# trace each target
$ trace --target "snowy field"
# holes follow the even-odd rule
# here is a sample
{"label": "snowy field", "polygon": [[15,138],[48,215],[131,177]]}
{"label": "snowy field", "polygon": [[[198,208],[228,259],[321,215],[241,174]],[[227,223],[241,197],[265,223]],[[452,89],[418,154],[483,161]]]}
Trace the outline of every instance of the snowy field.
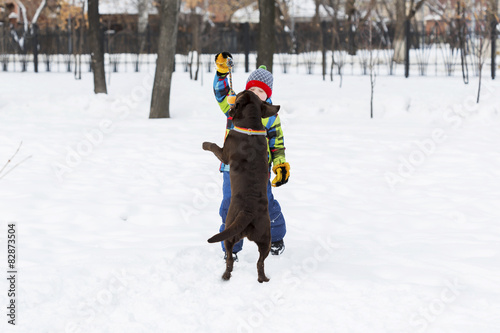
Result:
{"label": "snowy field", "polygon": [[[0,284],[1,332],[11,332],[363,332],[497,332],[500,325],[500,84],[485,77],[480,105],[475,105],[477,78],[465,86],[460,77],[376,77],[374,119],[369,118],[369,76],[346,76],[340,89],[338,80],[322,82],[320,75],[275,74],[274,104],[279,104],[291,174],[289,184],[274,190],[287,221],[286,250],[280,257],[269,256],[265,264],[270,283],[257,283],[257,246],[247,241],[229,283],[221,280],[225,262],[219,245],[205,242],[218,231],[222,179],[215,156],[201,149],[202,141],[222,142],[226,122],[213,97],[211,76],[204,74],[203,83],[193,81],[183,72],[174,74],[170,119],[148,120],[152,74],[112,74],[109,95],[93,95],[92,76],[85,73],[82,81],[75,81],[71,74],[2,73],[0,79],[0,169],[23,141],[20,151],[6,169],[30,157],[0,181],[0,243],[3,273],[7,274],[7,223],[16,222],[18,239],[17,326],[7,325],[8,285],[5,277]],[[233,78],[237,91],[242,88],[248,74],[240,72]]]}

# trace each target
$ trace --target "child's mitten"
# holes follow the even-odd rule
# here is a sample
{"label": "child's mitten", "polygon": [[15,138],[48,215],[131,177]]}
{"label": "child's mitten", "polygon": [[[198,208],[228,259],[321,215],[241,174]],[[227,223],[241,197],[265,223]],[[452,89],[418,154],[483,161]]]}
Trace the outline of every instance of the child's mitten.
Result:
{"label": "child's mitten", "polygon": [[232,55],[228,52],[221,52],[216,55],[215,58],[216,69],[218,73],[224,74],[229,72],[229,68],[233,66],[233,62]]}
{"label": "child's mitten", "polygon": [[227,96],[227,102],[229,105],[229,106],[233,107],[235,105],[236,97],[235,93],[234,92],[230,92]]}
{"label": "child's mitten", "polygon": [[278,187],[282,185],[287,183],[289,178],[290,172],[290,167],[289,163],[286,162],[281,164],[273,166],[273,171],[276,175],[272,182],[272,186],[274,187]]}

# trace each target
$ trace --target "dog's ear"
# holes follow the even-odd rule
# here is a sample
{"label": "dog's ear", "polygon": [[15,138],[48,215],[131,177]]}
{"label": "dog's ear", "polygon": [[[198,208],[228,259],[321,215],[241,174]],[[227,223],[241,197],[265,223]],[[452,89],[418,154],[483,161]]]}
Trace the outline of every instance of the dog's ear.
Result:
{"label": "dog's ear", "polygon": [[244,91],[237,94],[235,99],[234,106],[233,104],[228,112],[228,114],[229,116],[234,118],[234,117],[239,109],[241,108],[241,97],[244,93],[246,91]]}
{"label": "dog's ear", "polygon": [[273,116],[277,114],[280,108],[280,106],[278,105],[272,105],[266,102],[262,102],[261,109],[262,114],[262,118],[267,118]]}
{"label": "dog's ear", "polygon": [[237,112],[240,108],[240,104],[241,103],[237,102],[229,109],[228,114],[229,116],[234,118]]}

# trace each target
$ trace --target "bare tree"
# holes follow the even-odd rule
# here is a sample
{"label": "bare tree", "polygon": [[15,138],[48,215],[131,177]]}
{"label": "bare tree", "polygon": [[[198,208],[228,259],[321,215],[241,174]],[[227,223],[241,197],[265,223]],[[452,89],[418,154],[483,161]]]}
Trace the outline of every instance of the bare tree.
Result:
{"label": "bare tree", "polygon": [[[192,17],[193,30],[192,31],[193,38],[191,58],[190,75],[195,81],[198,80],[199,71],[200,67],[200,58],[202,49],[201,46],[201,39],[203,23],[202,16],[197,14],[193,14]],[[193,67],[195,67],[195,72],[193,77]]]}
{"label": "bare tree", "polygon": [[137,9],[138,7],[138,31],[137,29],[139,40],[139,54],[141,54],[145,47],[146,41],[146,34],[148,25],[149,17],[150,0],[138,0]]}
{"label": "bare tree", "polygon": [[[465,0],[459,0],[453,4],[447,1],[443,2],[439,0],[428,0],[426,6],[430,13],[438,16],[440,22],[435,24],[436,34],[445,34],[445,27],[449,27],[451,33],[447,40],[452,51],[456,46],[460,51],[462,75],[465,84],[469,84],[469,72],[467,60],[468,49],[467,46],[467,19],[468,5]],[[453,71],[454,60],[455,62],[453,51],[446,57],[443,55],[446,70],[449,76]]]}
{"label": "bare tree", "polygon": [[373,57],[373,44],[372,31],[374,22],[371,20],[368,22],[370,23],[369,28],[369,58],[370,80],[370,88],[371,86],[370,95],[370,115],[372,119],[374,114],[373,106],[374,90],[376,79],[375,67],[375,63]]}
{"label": "bare tree", "polygon": [[478,88],[477,97],[477,101],[475,101],[479,104],[482,81],[482,71],[487,53],[486,51],[488,48],[490,42],[489,41],[485,36],[479,35],[479,40],[475,46],[474,46],[477,50],[476,55],[478,58],[478,64],[479,68],[478,69],[479,77]]}
{"label": "bare tree", "polygon": [[270,72],[272,72],[273,66],[273,58],[275,50],[275,0],[259,0],[260,21],[259,26],[259,40],[258,44],[257,67],[264,64]]}
{"label": "bare tree", "polygon": [[277,0],[276,3],[277,15],[279,19],[277,19],[277,31],[281,32],[277,40],[276,50],[279,54],[279,62],[282,67],[283,73],[287,73],[291,64],[292,54],[296,54],[297,50],[297,40],[295,34],[295,19],[290,13],[293,0]]}
{"label": "bare tree", "polygon": [[[406,46],[405,38],[406,26],[408,21],[411,21],[418,11],[426,2],[426,0],[418,0],[415,4],[415,0],[410,0],[407,8],[406,6],[407,0],[395,0],[396,24],[395,22],[394,50],[393,61],[400,63],[404,61],[405,57],[405,44]],[[383,4],[387,9],[389,6],[385,0],[383,0]]]}
{"label": "bare tree", "polygon": [[199,73],[201,61],[202,41],[201,39],[203,30],[203,16],[201,13],[205,12],[206,14],[208,4],[205,2],[193,2],[192,4],[186,3],[189,8],[190,5],[191,13],[187,16],[188,22],[188,30],[191,34],[191,37],[189,45],[188,62],[189,71],[190,75],[190,79],[197,81]]}
{"label": "bare tree", "polygon": [[496,72],[496,60],[497,28],[498,23],[499,25],[498,0],[489,0],[488,17],[489,27],[490,31],[491,55],[491,78],[495,80]]}
{"label": "bare tree", "polygon": [[404,51],[405,53],[405,29],[406,15],[405,0],[395,0],[395,11],[396,15],[395,28],[395,34],[393,43],[394,47],[393,60],[397,63],[403,63],[405,56]]}
{"label": "bare tree", "polygon": [[[82,60],[84,37],[86,27],[85,20],[85,1],[82,1],[81,16],[79,20],[79,29],[80,29],[79,33],[80,33],[78,45],[74,50],[78,49],[77,53],[75,55],[75,70],[74,74],[76,80],[81,80],[82,78],[81,74],[82,64]],[[75,43],[77,39],[78,38],[75,38]]]}
{"label": "bare tree", "polygon": [[465,16],[465,6],[464,1],[457,1],[456,18],[456,24],[458,29],[459,45],[461,52],[461,61],[462,75],[464,83],[467,84],[469,83],[469,79],[467,59],[466,57],[467,53],[466,44],[467,26]]}
{"label": "bare tree", "polygon": [[15,0],[20,9],[22,17],[23,17],[24,31],[26,34],[28,31],[28,26],[29,22],[27,17],[26,8],[21,0]]}
{"label": "bare tree", "polygon": [[357,11],[355,5],[355,0],[346,0],[345,5],[345,11],[347,18],[345,22],[346,26],[347,35],[348,47],[348,52],[351,56],[356,54],[355,38],[356,26],[355,22],[356,18],[356,13]]}
{"label": "bare tree", "polygon": [[39,17],[42,11],[45,7],[47,4],[47,0],[42,0],[34,15],[31,23],[32,25],[37,23]]}
{"label": "bare tree", "polygon": [[[496,40],[489,39],[496,34],[491,29],[496,29],[497,19],[497,12],[498,8],[495,0],[490,0],[485,4],[478,2],[473,6],[474,16],[478,19],[476,23],[476,33],[478,40],[472,44],[474,48],[478,63],[478,71],[479,77],[477,97],[477,103],[479,103],[482,83],[482,72],[486,58],[488,55],[488,51],[492,46],[492,42],[496,42]],[[479,19],[482,16],[487,19]]]}
{"label": "bare tree", "polygon": [[160,15],[161,15],[160,32],[158,46],[158,55],[152,97],[150,112],[150,118],[170,118],[170,98],[171,82],[175,57],[175,51],[177,39],[178,27],[178,19],[180,7],[180,0],[161,0]]}
{"label": "bare tree", "polygon": [[21,50],[25,50],[25,39],[26,35],[34,32],[34,26],[37,22],[42,10],[44,9],[47,4],[47,0],[42,0],[30,22],[28,19],[26,6],[24,5],[23,1],[19,0],[15,0],[15,1],[19,7],[20,11],[23,18],[23,35],[19,36],[15,30],[16,29],[12,29],[11,32],[13,39]]}
{"label": "bare tree", "polygon": [[324,24],[321,19],[320,12],[320,7],[323,2],[323,0],[315,0],[315,14],[312,21],[314,29],[319,33],[319,42],[322,55],[322,76],[324,81],[326,78],[326,49],[324,41],[325,38],[324,33]]}
{"label": "bare tree", "polygon": [[[376,0],[363,1],[356,5],[356,0],[346,0],[345,5],[345,10],[347,17],[345,24],[346,25],[345,29],[347,32],[347,39],[348,53],[351,55],[355,55],[357,51],[356,38],[357,40],[357,33],[360,27],[364,25],[366,21],[370,18],[372,11],[375,7],[376,3]],[[363,10],[364,14],[365,15],[361,15]]]}
{"label": "bare tree", "polygon": [[88,9],[89,31],[89,43],[91,55],[91,64],[94,77],[94,90],[95,94],[103,93],[107,95],[107,90],[105,76],[104,60],[103,39],[101,32],[100,25],[99,4],[99,0],[88,0]]}
{"label": "bare tree", "polygon": [[[345,52],[342,50],[339,29],[340,31],[339,20],[340,0],[324,0],[323,7],[330,17],[331,19],[331,29],[332,33],[331,44],[332,55],[330,71],[330,80],[333,81],[334,66],[337,65],[338,69],[338,73],[340,77],[340,88],[342,85],[342,68],[345,62],[342,52]],[[335,51],[338,50],[338,58],[339,59],[335,60]]]}

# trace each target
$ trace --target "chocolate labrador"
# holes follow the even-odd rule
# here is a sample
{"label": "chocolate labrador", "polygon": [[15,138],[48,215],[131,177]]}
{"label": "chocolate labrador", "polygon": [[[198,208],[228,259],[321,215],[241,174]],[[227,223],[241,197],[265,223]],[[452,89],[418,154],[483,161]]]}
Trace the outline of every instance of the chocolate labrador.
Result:
{"label": "chocolate labrador", "polygon": [[261,101],[257,95],[247,90],[238,94],[234,105],[228,112],[233,121],[234,127],[226,137],[223,148],[214,143],[204,142],[202,146],[204,150],[212,151],[222,163],[230,165],[231,200],[226,220],[225,230],[208,239],[208,243],[223,241],[227,252],[226,269],[222,277],[225,281],[230,279],[234,260],[232,256],[233,246],[240,240],[245,237],[257,244],[260,256],[257,263],[258,279],[260,283],[269,281],[264,272],[264,261],[269,254],[271,241],[270,220],[268,208],[267,185],[269,177],[269,169],[267,147],[266,130],[262,123],[262,119],[278,114],[280,107]]}

